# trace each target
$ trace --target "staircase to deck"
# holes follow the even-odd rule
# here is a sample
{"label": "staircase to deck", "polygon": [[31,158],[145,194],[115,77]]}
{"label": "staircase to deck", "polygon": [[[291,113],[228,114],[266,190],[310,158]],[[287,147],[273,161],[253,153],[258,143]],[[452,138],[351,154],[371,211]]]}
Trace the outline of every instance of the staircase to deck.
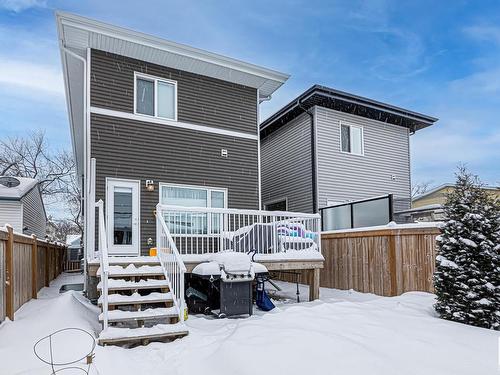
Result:
{"label": "staircase to deck", "polygon": [[[99,235],[100,265],[96,275],[100,279],[97,287],[99,294],[98,304],[102,310],[99,319],[103,327],[98,339],[99,345],[146,345],[153,341],[168,341],[188,335],[188,330],[184,322],[184,277],[185,267],[179,256],[175,256],[176,249],[174,244],[168,242],[168,229],[164,225],[158,233],[158,243],[162,242],[163,246],[159,248],[160,256],[150,257],[108,257],[107,251],[106,234],[103,212],[103,204],[101,200],[95,204],[99,209]],[[167,234],[162,234],[165,229]]]}
{"label": "staircase to deck", "polygon": [[[141,344],[145,345],[152,341],[166,341],[187,335],[188,331],[185,325],[179,321],[179,310],[174,304],[174,300],[158,257],[138,257],[129,259],[109,258],[109,266],[107,290],[107,300],[108,310],[107,317],[108,327],[101,332],[98,340],[100,345],[117,344]],[[102,280],[97,286],[100,294],[98,303],[102,310],[104,301]],[[99,316],[99,322],[104,323],[104,311]],[[99,278],[102,274],[100,267],[97,273]]]}

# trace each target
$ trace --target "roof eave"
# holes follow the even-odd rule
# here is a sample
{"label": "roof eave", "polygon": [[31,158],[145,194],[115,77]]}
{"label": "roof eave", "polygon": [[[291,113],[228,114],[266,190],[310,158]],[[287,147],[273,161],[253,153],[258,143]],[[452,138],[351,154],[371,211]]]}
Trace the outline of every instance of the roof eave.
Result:
{"label": "roof eave", "polygon": [[414,130],[419,130],[432,125],[439,119],[437,118],[401,108],[367,98],[344,92],[339,90],[335,90],[327,87],[315,84],[303,93],[266,119],[261,123],[260,130],[261,132],[280,118],[296,107],[298,103],[304,102],[308,98],[316,94],[326,96],[332,96],[338,99],[366,106],[407,118],[419,121],[422,125]]}
{"label": "roof eave", "polygon": [[282,85],[291,75],[284,73],[272,69],[266,68],[239,60],[185,45],[169,41],[143,33],[112,25],[69,13],[57,11],[56,16],[59,25],[66,25],[108,36],[128,41],[167,52],[184,56],[256,76],[267,80],[276,81],[274,91]]}

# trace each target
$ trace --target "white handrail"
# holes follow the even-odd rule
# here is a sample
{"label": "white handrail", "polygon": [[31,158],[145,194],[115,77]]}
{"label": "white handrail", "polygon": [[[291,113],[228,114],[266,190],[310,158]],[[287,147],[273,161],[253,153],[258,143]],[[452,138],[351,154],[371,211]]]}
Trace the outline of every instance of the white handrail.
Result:
{"label": "white handrail", "polygon": [[163,217],[161,209],[158,204],[156,214],[156,244],[157,254],[164,272],[174,303],[178,310],[178,316],[180,322],[184,321],[185,302],[184,297],[184,276],[187,270],[181,256],[166,224]]}
{"label": "white handrail", "polygon": [[98,208],[99,216],[99,221],[98,225],[99,229],[99,247],[100,259],[101,281],[102,288],[101,289],[103,320],[103,329],[106,329],[108,326],[108,286],[109,264],[107,241],[106,229],[104,215],[104,205],[102,200],[100,200],[94,204]]}
{"label": "white handrail", "polygon": [[319,213],[314,214],[308,213],[303,213],[283,211],[276,211],[254,210],[244,209],[222,208],[193,207],[185,207],[161,204],[157,204],[157,210],[159,207],[162,211],[185,212],[200,212],[221,213],[245,215],[261,215],[279,217],[304,218],[313,218],[318,219],[321,217]]}
{"label": "white handrail", "polygon": [[[255,252],[262,256],[292,251],[316,251],[321,253],[321,218],[319,214],[276,211],[197,207],[186,207],[158,204],[156,212],[161,214],[162,220],[169,232],[169,241],[176,245],[177,252],[183,255],[199,255],[227,250],[250,253]],[[311,253],[312,258],[317,256]]]}

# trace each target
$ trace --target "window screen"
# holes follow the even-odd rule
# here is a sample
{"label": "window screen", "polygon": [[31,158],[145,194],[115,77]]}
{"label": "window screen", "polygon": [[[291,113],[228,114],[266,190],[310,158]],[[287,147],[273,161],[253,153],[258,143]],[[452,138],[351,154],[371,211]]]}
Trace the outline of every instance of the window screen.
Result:
{"label": "window screen", "polygon": [[141,79],[137,78],[136,103],[136,109],[137,113],[149,115],[154,116],[154,82],[149,80]]}
{"label": "window screen", "polygon": [[350,127],[346,125],[341,125],[341,135],[342,151],[345,152],[349,152],[351,151],[350,142]]}

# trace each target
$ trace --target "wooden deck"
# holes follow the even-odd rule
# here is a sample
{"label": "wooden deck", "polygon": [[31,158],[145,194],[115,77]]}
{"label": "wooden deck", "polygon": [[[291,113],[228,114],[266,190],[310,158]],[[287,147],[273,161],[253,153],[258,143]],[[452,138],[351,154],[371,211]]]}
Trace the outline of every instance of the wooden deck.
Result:
{"label": "wooden deck", "polygon": [[[320,275],[320,271],[324,266],[324,261],[317,259],[312,260],[302,259],[292,259],[288,260],[284,259],[273,259],[271,260],[258,260],[258,263],[262,264],[270,271],[294,271],[307,272],[308,274],[307,281],[310,287],[310,300],[314,300],[319,298]],[[146,257],[142,256],[131,262],[137,265],[141,264],[153,266],[160,264],[156,257]],[[200,258],[199,260],[187,259],[184,262],[188,273],[191,273],[194,268],[199,264],[207,260]],[[92,277],[97,276],[97,270],[99,266],[98,260],[94,260],[88,263],[88,274]],[[126,258],[122,257],[110,257],[110,265],[118,265],[130,262],[130,257]]]}

